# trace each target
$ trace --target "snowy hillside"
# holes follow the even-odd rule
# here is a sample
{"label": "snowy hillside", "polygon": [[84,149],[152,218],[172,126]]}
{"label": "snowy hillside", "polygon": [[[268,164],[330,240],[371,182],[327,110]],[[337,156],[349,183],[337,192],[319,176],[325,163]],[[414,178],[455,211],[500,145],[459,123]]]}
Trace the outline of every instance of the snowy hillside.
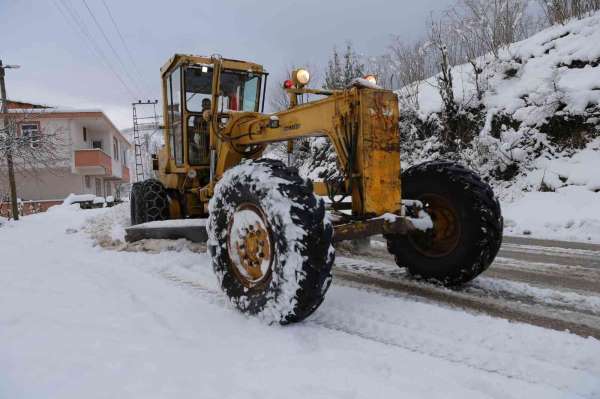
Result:
{"label": "snowy hillside", "polygon": [[[564,112],[559,115],[585,115],[595,110],[600,102],[600,47],[600,12],[590,17],[563,25],[556,25],[500,51],[498,59],[488,56],[481,58],[478,64],[483,68],[484,94],[482,101],[486,108],[489,121],[496,115],[505,114],[511,115],[515,120],[527,126],[541,127],[558,112]],[[454,90],[455,98],[466,107],[472,105],[477,101],[473,68],[469,63],[453,68],[455,84]],[[422,114],[429,114],[442,111],[442,100],[438,91],[435,76],[424,82],[420,82],[419,109]],[[598,120],[586,121],[591,125],[596,125]],[[486,132],[493,128],[488,123]],[[405,92],[400,91],[400,96],[405,96]]]}
{"label": "snowy hillside", "polygon": [[[454,101],[458,110],[453,124],[459,131],[448,135],[444,102],[439,89],[438,75],[398,91],[402,112],[403,156],[405,166],[440,157],[456,159],[477,170],[491,182],[502,201],[507,221],[507,232],[511,234],[531,234],[539,237],[600,241],[600,13],[591,17],[552,27],[500,51],[498,58],[488,55],[477,60],[478,74],[470,63],[452,68]],[[449,144],[443,140],[449,136],[455,140]]]}

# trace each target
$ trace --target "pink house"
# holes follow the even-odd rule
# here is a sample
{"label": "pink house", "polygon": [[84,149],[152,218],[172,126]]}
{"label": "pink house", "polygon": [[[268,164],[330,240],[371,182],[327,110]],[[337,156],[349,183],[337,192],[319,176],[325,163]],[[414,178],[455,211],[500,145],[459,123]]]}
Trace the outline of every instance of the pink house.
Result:
{"label": "pink house", "polygon": [[[60,155],[52,167],[31,173],[22,167],[17,174],[17,192],[20,199],[48,205],[59,203],[71,193],[78,194],[93,194],[100,197],[119,197],[125,185],[131,182],[130,166],[133,160],[133,146],[121,133],[101,110],[81,110],[46,108],[23,103],[9,102],[9,116],[18,122],[18,133],[34,137],[52,132],[60,137]],[[8,195],[8,186],[5,163],[3,159],[0,165],[0,199]]]}

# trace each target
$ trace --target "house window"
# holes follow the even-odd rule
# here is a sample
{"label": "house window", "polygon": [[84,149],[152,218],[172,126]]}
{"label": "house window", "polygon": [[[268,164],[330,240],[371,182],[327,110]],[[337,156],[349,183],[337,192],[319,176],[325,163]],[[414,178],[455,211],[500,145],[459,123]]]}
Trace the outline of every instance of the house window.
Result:
{"label": "house window", "polygon": [[93,140],[92,143],[92,148],[97,149],[102,149],[102,141],[100,140]]}
{"label": "house window", "polygon": [[36,148],[40,146],[40,127],[39,122],[34,122],[32,123],[24,123],[20,125],[21,135],[25,143],[29,144],[32,148]]}
{"label": "house window", "polygon": [[125,165],[127,164],[127,148],[124,146],[122,146],[122,154],[121,161],[122,159],[122,164]]}
{"label": "house window", "polygon": [[115,160],[119,160],[118,142],[118,141],[114,136],[113,139],[113,156]]}
{"label": "house window", "polygon": [[90,176],[86,176],[88,175],[84,176],[85,186],[87,189],[91,188],[91,180]]}
{"label": "house window", "polygon": [[97,178],[95,180],[95,186],[96,196],[102,196],[102,183],[101,179]]}
{"label": "house window", "polygon": [[105,185],[105,195],[107,196],[111,196],[112,194],[112,187],[110,182],[106,182]]}
{"label": "house window", "polygon": [[86,127],[83,127],[82,132],[83,130],[83,141],[86,142],[87,142],[87,131]]}

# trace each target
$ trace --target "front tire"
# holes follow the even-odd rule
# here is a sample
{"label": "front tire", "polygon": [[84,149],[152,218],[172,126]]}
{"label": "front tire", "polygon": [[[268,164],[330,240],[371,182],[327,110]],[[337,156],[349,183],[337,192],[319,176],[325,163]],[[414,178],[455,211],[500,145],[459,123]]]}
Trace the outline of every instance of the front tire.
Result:
{"label": "front tire", "polygon": [[222,289],[238,309],[244,313],[258,316],[266,321],[284,324],[301,321],[315,311],[322,302],[331,281],[330,271],[334,260],[334,251],[331,243],[333,232],[332,226],[325,217],[325,207],[323,201],[314,195],[311,182],[300,177],[295,169],[287,167],[279,161],[265,159],[241,164],[228,170],[216,186],[214,195],[209,204],[208,245],[212,258],[213,267]]}
{"label": "front tire", "polygon": [[397,264],[408,269],[409,273],[420,278],[437,281],[447,286],[455,286],[468,282],[487,269],[494,259],[500,247],[502,240],[503,221],[499,203],[490,187],[473,171],[455,163],[444,161],[430,161],[407,169],[402,175],[403,198],[420,200],[431,217],[434,224],[433,229],[426,232],[417,231],[403,236],[390,235],[386,237],[389,251],[394,257]]}

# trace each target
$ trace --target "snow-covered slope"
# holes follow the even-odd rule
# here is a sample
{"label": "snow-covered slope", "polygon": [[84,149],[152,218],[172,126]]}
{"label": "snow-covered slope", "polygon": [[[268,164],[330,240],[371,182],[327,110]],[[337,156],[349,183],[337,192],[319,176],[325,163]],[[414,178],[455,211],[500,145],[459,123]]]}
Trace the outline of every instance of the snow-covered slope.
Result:
{"label": "snow-covered slope", "polygon": [[[514,119],[528,126],[540,126],[559,110],[580,115],[600,103],[600,12],[590,17],[551,27],[523,41],[515,43],[505,49],[501,50],[497,59],[489,55],[479,59],[479,66],[484,69],[481,77],[484,94],[482,102],[490,119],[494,114],[504,113],[512,115]],[[453,68],[454,82],[454,93],[456,100],[465,106],[474,106],[477,101],[473,68],[469,63]],[[442,111],[442,100],[438,90],[435,76],[419,84],[419,111],[426,115]],[[399,90],[399,95],[406,100],[406,90]]]}
{"label": "snow-covered slope", "polygon": [[350,398],[524,398],[598,397],[600,393],[600,341],[470,313],[404,297],[398,297],[334,283],[322,307],[303,324],[286,327],[270,326],[234,310],[217,286],[208,255],[190,251],[188,246],[171,242],[158,253],[107,250],[95,245],[89,233],[107,247],[116,246],[129,211],[126,203],[112,208],[84,211],[65,205],[0,227],[0,398],[23,399],[68,398]]}
{"label": "snow-covered slope", "polygon": [[482,96],[478,99],[473,65],[467,64],[452,68],[454,96],[468,134],[450,150],[442,141],[444,126],[444,107],[436,76],[398,91],[402,109],[403,159],[405,166],[440,157],[450,157],[467,164],[488,179],[502,200],[508,234],[531,234],[538,237],[582,240],[600,242],[600,12],[587,18],[552,27],[500,51],[498,58],[488,55],[477,59],[482,71],[479,80]]}

